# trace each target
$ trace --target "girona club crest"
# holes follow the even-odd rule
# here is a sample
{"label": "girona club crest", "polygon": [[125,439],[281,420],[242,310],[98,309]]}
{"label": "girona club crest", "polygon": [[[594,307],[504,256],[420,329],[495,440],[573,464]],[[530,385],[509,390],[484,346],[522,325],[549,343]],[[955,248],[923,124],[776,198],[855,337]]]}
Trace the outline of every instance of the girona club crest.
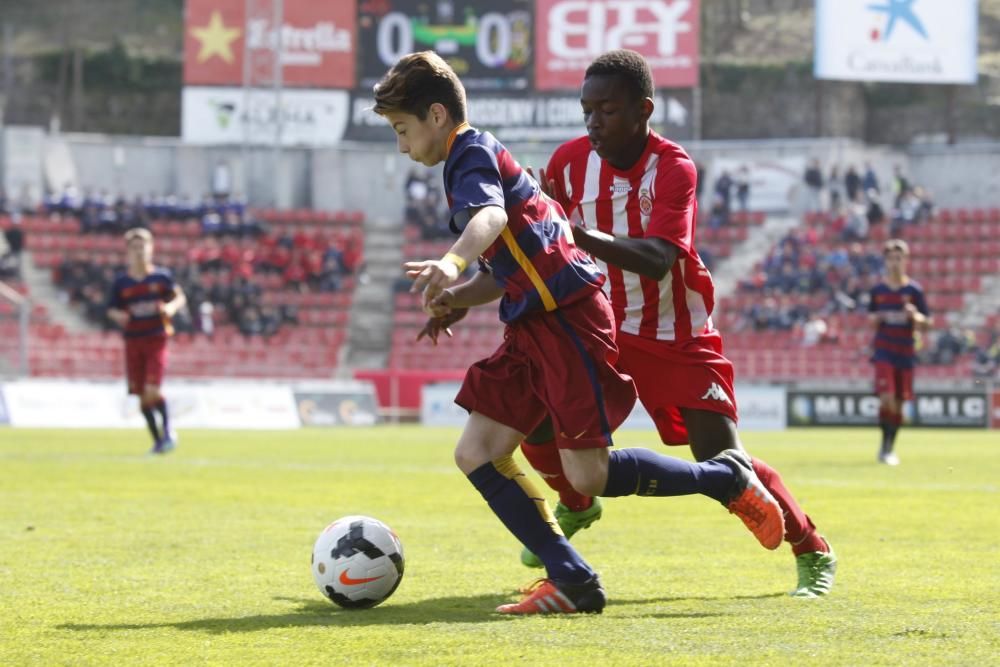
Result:
{"label": "girona club crest", "polygon": [[652,199],[648,190],[644,189],[639,192],[639,208],[642,215],[647,216],[651,213],[653,204]]}

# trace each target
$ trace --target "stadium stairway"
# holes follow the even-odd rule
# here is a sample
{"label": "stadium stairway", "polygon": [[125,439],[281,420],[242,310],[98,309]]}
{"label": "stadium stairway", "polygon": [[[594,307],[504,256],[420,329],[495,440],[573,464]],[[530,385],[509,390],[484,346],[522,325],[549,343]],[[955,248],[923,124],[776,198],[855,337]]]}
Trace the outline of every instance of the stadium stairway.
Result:
{"label": "stadium stairway", "polygon": [[725,261],[719,263],[712,273],[716,294],[716,300],[732,295],[736,290],[740,281],[752,272],[753,267],[764,259],[771,248],[792,229],[799,223],[794,216],[768,215],[763,223],[752,228],[752,232]]}
{"label": "stadium stairway", "polygon": [[21,269],[21,275],[33,302],[40,304],[45,307],[51,323],[62,326],[65,331],[70,334],[79,334],[93,331],[94,326],[88,322],[82,310],[71,307],[64,294],[53,281],[51,275],[51,270],[37,266],[34,260],[33,254],[29,249],[22,254]]}
{"label": "stadium stairway", "polygon": [[988,319],[1000,312],[1000,274],[981,275],[980,291],[976,292],[966,293],[964,297],[964,302],[962,311],[953,315],[953,319],[951,323],[964,329],[971,329],[976,330],[985,326]]}
{"label": "stadium stairway", "polygon": [[348,343],[338,371],[340,375],[349,376],[354,368],[384,368],[389,354],[393,324],[393,285],[402,276],[403,246],[404,240],[399,221],[385,220],[368,220],[364,226],[365,268],[364,279],[360,280],[355,292],[349,323]]}

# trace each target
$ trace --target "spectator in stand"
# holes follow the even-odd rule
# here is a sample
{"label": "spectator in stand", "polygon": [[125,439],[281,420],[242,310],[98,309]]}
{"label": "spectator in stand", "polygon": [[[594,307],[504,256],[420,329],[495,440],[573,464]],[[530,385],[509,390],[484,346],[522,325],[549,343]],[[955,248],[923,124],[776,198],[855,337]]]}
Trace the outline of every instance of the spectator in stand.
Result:
{"label": "spectator in stand", "polygon": [[846,209],[845,224],[842,235],[843,241],[862,241],[867,239],[869,234],[870,224],[868,218],[868,206],[860,193],[856,193],[854,198],[850,202]]}
{"label": "spectator in stand", "polygon": [[870,226],[882,224],[885,220],[885,213],[880,201],[880,195],[877,189],[873,188],[866,191],[867,207],[867,218]]}
{"label": "spectator in stand", "polygon": [[708,224],[709,228],[713,230],[717,230],[728,224],[729,215],[725,200],[717,193],[713,193],[712,202],[709,213]]}
{"label": "spectator in stand", "polygon": [[823,176],[818,159],[812,159],[809,163],[804,173],[803,179],[806,186],[807,201],[806,204],[807,210],[811,212],[819,212],[823,210],[822,203]]}
{"label": "spectator in stand", "polygon": [[827,336],[829,327],[826,321],[817,314],[812,314],[802,327],[802,345],[806,347],[811,347],[823,342],[828,342]]}
{"label": "spectator in stand", "polygon": [[835,213],[839,212],[843,201],[843,185],[839,170],[839,166],[835,165],[831,167],[827,183],[829,202],[829,210]]}
{"label": "spectator in stand", "polygon": [[213,302],[205,300],[201,302],[198,308],[198,327],[199,331],[210,339],[214,337],[215,329],[215,323],[214,314],[215,308]]}
{"label": "spectator in stand", "polygon": [[903,171],[902,167],[896,164],[893,170],[893,188],[894,204],[895,208],[900,208],[903,197],[910,193],[911,189],[911,184],[908,178]]}
{"label": "spectator in stand", "polygon": [[736,195],[740,211],[746,213],[749,209],[750,187],[750,176],[749,169],[744,165],[739,168],[735,181]]}
{"label": "spectator in stand", "polygon": [[731,207],[731,200],[733,185],[733,181],[728,171],[724,169],[714,184],[714,193],[721,206],[723,217],[722,224],[728,224]]}
{"label": "spectator in stand", "polygon": [[922,203],[912,189],[908,189],[901,194],[897,199],[897,204],[894,210],[890,227],[890,236],[894,237],[899,236],[906,227],[916,224],[920,221],[920,215],[922,211]]}
{"label": "spectator in stand", "polygon": [[876,195],[881,194],[880,186],[875,172],[870,162],[866,161],[865,164],[865,172],[861,184],[863,189],[866,193],[874,191]]}
{"label": "spectator in stand", "polygon": [[861,178],[854,166],[850,164],[844,176],[844,185],[847,201],[854,201],[856,196],[862,192],[861,182]]}

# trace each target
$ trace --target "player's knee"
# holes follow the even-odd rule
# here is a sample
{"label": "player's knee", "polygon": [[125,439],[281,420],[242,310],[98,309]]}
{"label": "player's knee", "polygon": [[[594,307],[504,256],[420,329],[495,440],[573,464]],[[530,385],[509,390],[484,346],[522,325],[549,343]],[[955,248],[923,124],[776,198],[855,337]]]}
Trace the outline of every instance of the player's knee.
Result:
{"label": "player's knee", "polygon": [[591,496],[599,496],[604,493],[607,483],[607,467],[571,465],[564,468],[565,476],[573,488],[579,493]]}
{"label": "player's knee", "polygon": [[487,455],[483,450],[483,448],[476,446],[476,443],[466,439],[461,439],[454,450],[454,459],[457,466],[466,476],[490,460]]}

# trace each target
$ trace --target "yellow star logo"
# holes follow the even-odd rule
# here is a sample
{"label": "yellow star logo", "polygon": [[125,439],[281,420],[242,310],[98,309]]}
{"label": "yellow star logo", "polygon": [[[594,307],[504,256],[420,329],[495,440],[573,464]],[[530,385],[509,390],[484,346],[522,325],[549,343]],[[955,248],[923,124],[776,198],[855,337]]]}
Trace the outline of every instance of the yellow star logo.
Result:
{"label": "yellow star logo", "polygon": [[213,11],[210,18],[208,25],[201,27],[191,27],[190,32],[200,43],[200,47],[196,62],[202,63],[216,55],[230,65],[235,60],[231,46],[233,41],[239,38],[241,34],[241,29],[235,27],[231,28],[225,27],[220,11]]}

